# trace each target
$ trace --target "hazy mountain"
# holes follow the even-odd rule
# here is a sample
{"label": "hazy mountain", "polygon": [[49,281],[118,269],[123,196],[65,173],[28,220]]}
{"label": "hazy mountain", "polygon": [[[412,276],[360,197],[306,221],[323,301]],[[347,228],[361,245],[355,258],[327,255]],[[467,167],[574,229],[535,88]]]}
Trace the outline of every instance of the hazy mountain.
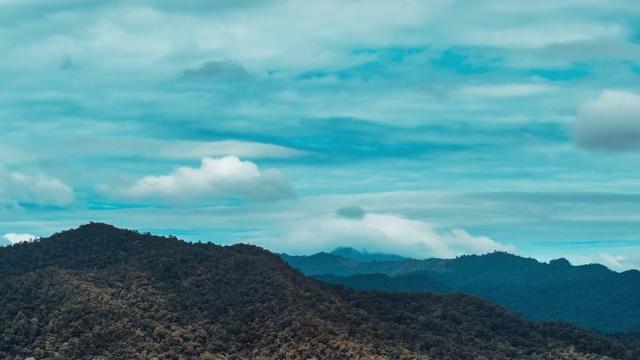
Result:
{"label": "hazy mountain", "polygon": [[505,306],[533,320],[559,320],[578,323],[583,326],[607,332],[617,332],[629,330],[640,330],[640,272],[636,270],[619,273],[597,264],[573,266],[564,258],[545,263],[501,252],[491,254],[464,256],[454,259],[407,260],[388,262],[362,262],[323,253],[310,256],[293,257],[282,255],[293,267],[327,282],[343,284],[358,289],[394,291],[417,291],[460,292],[477,295]]}
{"label": "hazy mountain", "polygon": [[639,359],[640,350],[570,324],[533,322],[478,297],[459,294],[357,292],[345,287],[321,283],[296,271],[275,255],[254,246],[242,245],[223,247],[212,244],[187,243],[174,238],[159,237],[93,223],[34,242],[0,248],[0,359],[24,359],[32,356],[38,359],[271,359],[334,359],[338,358],[419,359]]}
{"label": "hazy mountain", "polygon": [[384,261],[395,261],[404,260],[405,258],[401,256],[391,254],[377,253],[371,253],[360,251],[350,247],[339,247],[330,252],[331,255],[341,256],[341,257],[361,262]]}
{"label": "hazy mountain", "polygon": [[349,276],[363,274],[370,274],[379,273],[391,276],[407,274],[426,269],[438,263],[439,259],[420,260],[408,259],[397,261],[382,261],[362,262],[323,252],[317,254],[308,256],[293,256],[285,254],[280,254],[281,257],[294,268],[299,269],[305,274],[314,276],[319,275],[330,274],[340,276]]}

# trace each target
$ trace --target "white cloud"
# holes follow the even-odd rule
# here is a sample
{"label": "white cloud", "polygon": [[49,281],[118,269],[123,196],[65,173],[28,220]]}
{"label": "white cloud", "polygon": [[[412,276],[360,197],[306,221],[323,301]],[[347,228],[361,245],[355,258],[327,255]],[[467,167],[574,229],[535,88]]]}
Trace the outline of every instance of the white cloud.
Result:
{"label": "white cloud", "polygon": [[237,156],[228,156],[221,158],[203,157],[200,168],[194,168],[183,166],[176,168],[171,174],[157,176],[151,175],[143,177],[127,188],[116,191],[116,194],[127,199],[138,200],[149,200],[153,202],[170,203],[200,203],[222,197],[239,197],[247,200],[260,201],[272,201],[295,197],[293,188],[282,173],[275,169],[260,170],[256,164],[249,161],[241,161]]}
{"label": "white cloud", "polygon": [[14,244],[27,241],[28,241],[39,238],[37,236],[29,234],[8,233],[1,237],[7,240],[11,243]]}
{"label": "white cloud", "polygon": [[41,206],[64,206],[69,204],[74,201],[74,194],[71,188],[59,180],[48,176],[44,174],[27,174],[19,172],[11,172],[0,163],[0,205],[5,205],[18,206],[22,204],[31,204]]}
{"label": "white cloud", "polygon": [[576,143],[581,147],[591,150],[624,151],[640,149],[640,95],[630,92],[605,90],[595,99],[589,100],[579,106],[576,118],[573,124],[573,133]]}
{"label": "white cloud", "polygon": [[463,230],[458,229],[448,230],[431,223],[403,218],[397,215],[368,213],[365,217],[359,220],[347,219],[331,214],[315,220],[302,221],[295,225],[281,238],[257,239],[255,243],[273,250],[293,254],[307,254],[323,251],[327,251],[339,246],[348,246],[373,252],[391,253],[414,258],[427,258],[432,257],[449,258],[464,254],[472,254],[485,253],[497,250],[516,252],[514,245],[503,245],[483,236],[473,236]]}
{"label": "white cloud", "polygon": [[640,252],[631,252],[624,255],[613,255],[606,253],[598,253],[598,261],[614,270],[621,271],[632,269],[640,269]]}

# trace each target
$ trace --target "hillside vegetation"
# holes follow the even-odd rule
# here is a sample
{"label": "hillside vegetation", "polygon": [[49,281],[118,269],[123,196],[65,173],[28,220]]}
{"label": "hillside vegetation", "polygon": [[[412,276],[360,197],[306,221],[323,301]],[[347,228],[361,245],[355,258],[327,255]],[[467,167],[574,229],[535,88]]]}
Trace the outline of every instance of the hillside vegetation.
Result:
{"label": "hillside vegetation", "polygon": [[639,359],[640,350],[570,324],[533,322],[478,297],[458,294],[358,292],[345,287],[325,284],[301,274],[275,255],[257,247],[245,245],[223,247],[212,244],[194,243],[118,229],[109,225],[93,223],[40,240],[0,248],[0,358],[5,359],[182,359],[337,359],[341,358],[402,359]]}

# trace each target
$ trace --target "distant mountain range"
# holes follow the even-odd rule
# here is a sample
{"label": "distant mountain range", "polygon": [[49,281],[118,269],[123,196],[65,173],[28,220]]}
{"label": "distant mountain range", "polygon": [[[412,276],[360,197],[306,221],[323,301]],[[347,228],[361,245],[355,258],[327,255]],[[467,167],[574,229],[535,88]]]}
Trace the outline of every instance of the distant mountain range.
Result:
{"label": "distant mountain range", "polygon": [[[459,294],[358,292],[343,286],[326,284],[301,274],[272,253],[250,245],[219,246],[208,243],[187,243],[172,237],[161,237],[116,228],[106,224],[91,223],[47,238],[0,248],[0,358],[7,359],[193,359],[509,359],[638,360],[640,349],[611,339],[571,324],[556,322],[533,322],[479,297]],[[338,261],[351,261],[325,253]]]}
{"label": "distant mountain range", "polygon": [[363,251],[359,251],[353,248],[349,247],[338,247],[329,254],[361,262],[386,261],[396,261],[405,260],[406,258],[396,255],[380,253],[370,253]]}
{"label": "distant mountain range", "polygon": [[462,256],[455,259],[435,259],[419,260],[407,259],[395,261],[360,261],[352,253],[358,251],[342,249],[331,254],[321,253],[310,256],[295,256],[281,255],[290,265],[313,277],[331,283],[341,284],[360,290],[376,290],[400,292],[407,291],[432,291],[440,293],[454,293],[458,292],[477,295],[507,307],[533,320],[558,320],[576,323],[583,326],[605,332],[640,331],[640,271],[632,270],[621,273],[615,272],[601,265],[572,266],[566,259],[559,259],[544,263],[502,252],[480,255]]}

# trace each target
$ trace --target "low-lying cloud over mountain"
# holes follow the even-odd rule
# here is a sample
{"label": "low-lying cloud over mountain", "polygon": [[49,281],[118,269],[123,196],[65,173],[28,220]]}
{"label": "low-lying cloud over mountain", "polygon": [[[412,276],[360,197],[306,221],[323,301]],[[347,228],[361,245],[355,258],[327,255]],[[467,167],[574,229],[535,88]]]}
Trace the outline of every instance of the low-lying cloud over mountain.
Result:
{"label": "low-lying cloud over mountain", "polygon": [[29,234],[7,233],[0,237],[0,239],[4,239],[12,244],[14,244],[31,240],[39,238],[37,236]]}
{"label": "low-lying cloud over mountain", "polygon": [[[388,253],[415,258],[443,257],[449,258],[464,254],[479,254],[499,250],[513,253],[517,251],[513,245],[500,244],[485,236],[474,236],[461,229],[447,229],[438,225],[421,221],[408,219],[394,214],[360,213],[355,211],[357,207],[340,208],[337,213],[323,216],[317,219],[302,221],[292,226],[282,237],[274,239],[259,239],[254,243],[282,252],[293,254],[308,254],[343,246],[366,250],[370,252]],[[350,216],[344,216],[346,211]]]}

